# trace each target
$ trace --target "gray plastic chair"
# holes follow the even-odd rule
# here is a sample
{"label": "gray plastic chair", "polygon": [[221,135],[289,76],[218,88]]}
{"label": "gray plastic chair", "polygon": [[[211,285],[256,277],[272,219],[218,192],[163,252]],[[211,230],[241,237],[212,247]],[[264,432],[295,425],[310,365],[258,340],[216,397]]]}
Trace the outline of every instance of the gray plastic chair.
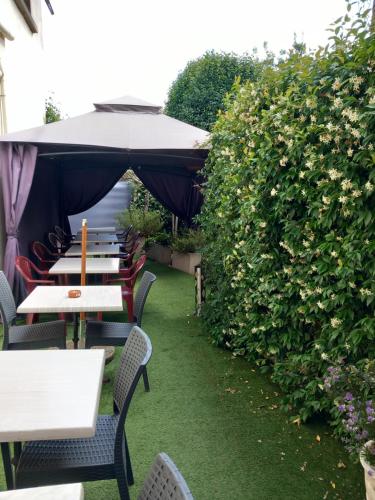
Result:
{"label": "gray plastic chair", "polygon": [[[134,301],[134,316],[136,321],[131,323],[119,322],[111,322],[92,320],[87,320],[85,347],[90,348],[94,346],[120,346],[124,345],[128,338],[130,332],[134,326],[142,327],[142,317],[145,304],[148,294],[152,285],[156,280],[156,276],[149,271],[145,271],[140,282]],[[146,367],[143,374],[145,390],[149,392],[149,382]]]}
{"label": "gray plastic chair", "polygon": [[61,320],[34,324],[30,325],[21,325],[17,326],[14,324],[16,319],[16,307],[10,286],[3,272],[0,270],[0,314],[3,325],[3,350],[20,350],[44,348],[56,347],[62,349],[66,349],[66,326],[65,321]]}
{"label": "gray plastic chair", "polygon": [[124,427],[127,414],[132,397],[140,377],[151,356],[152,348],[149,338],[140,328],[134,326],[123,349],[114,385],[114,415],[99,415],[97,419],[95,436],[91,438],[27,442],[22,449],[15,474],[16,487],[21,488],[66,483],[116,479],[121,500],[129,500],[128,484],[134,483],[127,440]]}
{"label": "gray plastic chair", "polygon": [[138,497],[138,500],[194,500],[192,495],[182,475],[174,463],[166,453],[159,453],[156,458],[142,489]]}

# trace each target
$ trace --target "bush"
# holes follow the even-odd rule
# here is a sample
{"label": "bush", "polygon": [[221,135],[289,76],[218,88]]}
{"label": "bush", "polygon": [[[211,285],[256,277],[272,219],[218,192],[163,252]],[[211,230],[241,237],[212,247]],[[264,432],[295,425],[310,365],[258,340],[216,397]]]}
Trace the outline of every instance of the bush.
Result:
{"label": "bush", "polygon": [[232,96],[227,99],[227,111],[222,114],[213,130],[211,151],[206,169],[207,181],[203,211],[200,220],[208,242],[203,253],[207,291],[203,315],[209,331],[216,342],[270,370],[274,379],[286,393],[285,408],[294,408],[303,420],[315,412],[330,409],[331,403],[322,386],[329,359],[344,359],[353,365],[375,354],[375,321],[374,314],[375,268],[374,262],[375,240],[374,154],[375,108],[374,86],[375,42],[368,28],[368,11],[350,20],[349,13],[334,26],[330,45],[314,54],[302,54],[293,50],[276,69],[268,68],[256,84],[235,85]]}
{"label": "bush", "polygon": [[189,253],[189,252],[193,253],[199,251],[203,247],[204,243],[203,233],[199,230],[191,229],[174,238],[171,246],[173,251],[181,253]]}
{"label": "bush", "polygon": [[141,209],[134,208],[125,210],[122,214],[118,215],[117,219],[120,226],[125,228],[132,224],[134,230],[140,232],[141,236],[148,238],[153,235],[159,232],[163,226],[161,218],[160,213],[155,211],[148,211],[146,212]]}
{"label": "bush", "polygon": [[217,118],[218,111],[223,108],[223,100],[226,94],[231,88],[236,78],[240,77],[244,81],[248,79],[255,80],[258,69],[256,62],[250,56],[239,56],[232,54],[211,52],[207,52],[201,57],[188,63],[185,69],[180,73],[170,89],[165,109],[165,114],[206,130],[210,131]]}

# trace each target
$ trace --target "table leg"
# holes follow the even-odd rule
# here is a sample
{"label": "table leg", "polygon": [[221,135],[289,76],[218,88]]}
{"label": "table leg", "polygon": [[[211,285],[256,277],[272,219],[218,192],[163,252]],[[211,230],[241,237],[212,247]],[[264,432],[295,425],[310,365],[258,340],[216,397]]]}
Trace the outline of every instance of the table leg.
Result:
{"label": "table leg", "polygon": [[73,316],[74,316],[73,321],[73,339],[74,349],[77,349],[78,347],[79,339],[78,330],[79,326],[78,315],[80,313],[74,313]]}
{"label": "table leg", "polygon": [[10,490],[14,489],[14,485],[13,472],[12,470],[11,461],[9,443],[1,443],[1,450],[2,456],[5,475],[6,481],[7,489]]}

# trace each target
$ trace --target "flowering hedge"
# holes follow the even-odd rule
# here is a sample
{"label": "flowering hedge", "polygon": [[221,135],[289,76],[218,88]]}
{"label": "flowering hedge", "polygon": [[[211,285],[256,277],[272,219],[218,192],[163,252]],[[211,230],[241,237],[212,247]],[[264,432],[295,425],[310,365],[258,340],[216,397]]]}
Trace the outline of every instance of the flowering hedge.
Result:
{"label": "flowering hedge", "polygon": [[265,367],[271,367],[273,380],[279,383],[286,394],[285,405],[296,409],[303,420],[316,411],[329,408],[330,402],[323,388],[323,375],[328,365],[328,358],[354,363],[375,353],[374,295],[375,291],[375,194],[374,144],[375,118],[374,76],[375,56],[374,36],[369,34],[368,11],[350,19],[350,12],[334,26],[330,46],[308,55],[292,52],[275,68],[267,68],[259,82],[235,86],[213,131],[212,148],[206,170],[207,182],[201,223],[206,234],[205,264],[207,289],[204,318],[215,341]]}

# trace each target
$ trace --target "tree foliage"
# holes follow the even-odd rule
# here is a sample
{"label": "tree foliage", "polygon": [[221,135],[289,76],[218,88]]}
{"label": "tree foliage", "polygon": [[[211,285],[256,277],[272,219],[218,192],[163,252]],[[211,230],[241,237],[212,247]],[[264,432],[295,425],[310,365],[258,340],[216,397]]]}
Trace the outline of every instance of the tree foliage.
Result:
{"label": "tree foliage", "polygon": [[204,209],[200,219],[207,241],[204,257],[207,290],[204,317],[207,327],[215,341],[271,370],[273,380],[279,383],[286,394],[285,407],[295,408],[303,420],[317,411],[329,409],[331,403],[323,389],[323,375],[329,363],[328,359],[356,364],[375,355],[375,225],[374,164],[375,106],[374,85],[375,49],[374,36],[369,33],[369,10],[351,17],[351,6],[348,2],[348,12],[333,25],[330,45],[305,56],[293,50],[277,68],[268,67],[256,83],[237,84],[213,130],[212,148],[206,168],[207,180]]}
{"label": "tree foliage", "polygon": [[61,111],[58,107],[53,100],[52,96],[50,96],[46,99],[45,104],[45,122],[46,124],[54,122],[59,121],[63,119]]}
{"label": "tree foliage", "polygon": [[206,130],[210,131],[217,118],[218,110],[223,109],[223,100],[226,93],[230,91],[236,78],[240,77],[242,81],[255,79],[257,72],[257,65],[251,57],[224,53],[217,53],[212,51],[206,53],[201,57],[188,63],[185,69],[180,73],[170,89],[165,110],[165,114]]}

